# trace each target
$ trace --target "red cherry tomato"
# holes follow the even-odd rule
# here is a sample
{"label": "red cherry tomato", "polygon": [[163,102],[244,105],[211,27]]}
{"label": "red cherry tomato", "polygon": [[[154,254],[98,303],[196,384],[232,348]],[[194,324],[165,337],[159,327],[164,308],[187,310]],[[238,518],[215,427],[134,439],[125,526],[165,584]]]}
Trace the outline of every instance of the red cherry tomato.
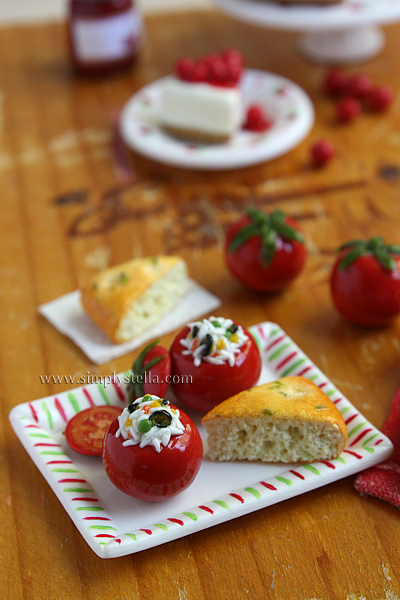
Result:
{"label": "red cherry tomato", "polygon": [[172,368],[172,389],[178,400],[188,407],[202,413],[206,413],[219,403],[245,389],[253,387],[258,381],[261,370],[261,358],[256,342],[247,329],[243,326],[243,331],[249,338],[243,345],[235,358],[235,364],[231,367],[228,362],[220,366],[203,361],[197,368],[194,363],[193,356],[183,354],[184,347],[180,344],[180,340],[185,338],[190,330],[187,326],[175,338],[170,349]]}
{"label": "red cherry tomato", "polygon": [[108,427],[115,418],[121,414],[122,409],[114,406],[104,405],[106,406],[95,406],[78,413],[68,422],[65,432],[66,440],[71,449],[81,454],[96,456],[101,456],[104,437]]}
{"label": "red cherry tomato", "polygon": [[373,238],[368,242],[351,242],[342,248],[332,270],[330,283],[333,302],[338,311],[347,319],[360,325],[373,327],[385,325],[394,317],[400,313],[400,246],[384,245],[382,238]]}
{"label": "red cherry tomato", "polygon": [[115,436],[119,426],[118,419],[114,420],[108,430],[104,441],[103,452],[103,464],[107,475],[112,483],[121,491],[135,498],[151,501],[160,501],[179,494],[191,484],[199,471],[202,460],[203,448],[201,437],[194,423],[184,412],[180,410],[180,420],[185,427],[185,432],[178,436],[172,436],[169,443],[158,452],[153,446],[147,446],[141,449],[139,445],[123,447],[124,438]]}
{"label": "red cherry tomato", "polygon": [[[275,211],[270,215],[258,209],[248,209],[248,215],[242,218],[231,226],[227,233],[225,248],[225,257],[227,265],[233,275],[243,283],[254,290],[267,293],[281,291],[298,275],[303,267],[307,254],[302,234],[298,225],[292,218],[286,217],[282,211]],[[247,237],[247,232],[251,233],[251,225],[254,233]],[[240,244],[241,235],[244,241]]]}
{"label": "red cherry tomato", "polygon": [[167,349],[157,343],[160,341],[156,340],[144,348],[132,366],[132,373],[131,380],[127,388],[130,402],[147,394],[155,395],[161,398],[165,396],[168,386],[168,378],[171,373],[171,363],[170,356]]}

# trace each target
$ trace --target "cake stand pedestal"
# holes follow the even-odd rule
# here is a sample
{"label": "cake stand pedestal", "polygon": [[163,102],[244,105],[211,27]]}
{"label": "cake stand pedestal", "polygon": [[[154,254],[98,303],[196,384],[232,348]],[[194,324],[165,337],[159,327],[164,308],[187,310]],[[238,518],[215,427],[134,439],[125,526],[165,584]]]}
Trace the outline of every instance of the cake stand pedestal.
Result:
{"label": "cake stand pedestal", "polygon": [[260,26],[301,32],[299,46],[300,52],[308,58],[321,63],[350,63],[366,61],[379,54],[385,43],[384,33],[378,26],[400,20],[400,0],[345,0],[339,4],[328,6],[293,5],[285,6],[263,0],[214,0],[220,9],[234,17]]}
{"label": "cake stand pedestal", "polygon": [[355,29],[321,32],[304,34],[300,37],[299,46],[300,50],[306,57],[318,62],[333,62],[337,63],[360,62],[370,59],[380,53],[384,46],[385,42],[385,36],[382,30],[377,27],[372,26]]}

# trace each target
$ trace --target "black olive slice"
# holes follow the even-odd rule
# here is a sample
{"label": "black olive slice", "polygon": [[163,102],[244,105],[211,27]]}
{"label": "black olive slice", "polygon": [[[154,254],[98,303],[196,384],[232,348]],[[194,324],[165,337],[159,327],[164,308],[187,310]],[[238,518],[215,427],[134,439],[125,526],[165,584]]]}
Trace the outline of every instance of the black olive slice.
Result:
{"label": "black olive slice", "polygon": [[167,427],[171,424],[172,420],[172,416],[166,411],[164,410],[160,410],[152,413],[150,417],[150,421],[152,422],[153,426],[157,426],[158,428],[162,428]]}
{"label": "black olive slice", "polygon": [[213,343],[213,339],[211,335],[207,333],[200,345],[204,347],[201,352],[201,356],[206,356],[210,354],[212,349]]}

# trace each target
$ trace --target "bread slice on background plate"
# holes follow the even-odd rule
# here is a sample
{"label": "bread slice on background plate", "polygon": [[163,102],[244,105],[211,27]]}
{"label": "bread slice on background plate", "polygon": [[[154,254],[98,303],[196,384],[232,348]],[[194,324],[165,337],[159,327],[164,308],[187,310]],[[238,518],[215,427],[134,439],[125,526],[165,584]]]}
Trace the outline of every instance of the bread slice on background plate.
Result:
{"label": "bread slice on background plate", "polygon": [[84,310],[88,315],[108,336],[114,343],[123,343],[139,335],[162,319],[182,298],[189,290],[191,285],[185,261],[179,257],[173,256],[155,256],[132,260],[105,270],[99,273],[81,289],[81,299]]}
{"label": "bread slice on background plate", "polygon": [[272,462],[308,462],[319,460],[336,458],[344,449],[347,439],[347,429],[341,413],[321,389],[309,380],[302,377],[285,377],[242,392],[222,402],[203,417],[202,422],[208,434],[208,458],[215,461],[227,461],[242,460]]}

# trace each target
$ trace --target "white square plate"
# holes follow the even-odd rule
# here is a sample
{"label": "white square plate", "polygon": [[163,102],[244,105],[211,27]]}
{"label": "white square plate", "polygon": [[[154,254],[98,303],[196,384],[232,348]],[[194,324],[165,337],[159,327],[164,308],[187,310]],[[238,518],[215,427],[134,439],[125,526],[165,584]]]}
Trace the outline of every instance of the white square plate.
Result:
{"label": "white square plate", "polygon": [[120,344],[113,343],[99,327],[91,320],[82,307],[79,289],[40,306],[39,311],[54,327],[74,341],[77,346],[81,348],[88,358],[96,364],[104,364],[145,345],[148,341],[153,340],[179,328],[187,323],[213,311],[221,305],[221,301],[207,290],[191,279],[191,286],[188,292],[175,307],[171,310],[156,324],[142,334],[127,342]]}
{"label": "white square plate", "polygon": [[[348,429],[348,443],[342,454],[334,460],[314,462],[310,464],[276,464],[243,462],[227,463],[214,463],[204,459],[199,473],[193,484],[179,495],[164,502],[153,503],[135,500],[116,489],[108,480],[99,457],[86,457],[73,452],[67,445],[63,435],[67,421],[77,413],[92,405],[111,404],[122,406],[127,402],[126,391],[115,383],[92,384],[14,407],[10,413],[10,422],[21,442],[53,490],[90,547],[102,558],[118,557],[146,549],[263,508],[356,473],[387,459],[393,450],[391,441],[371,425],[294,343],[277,324],[266,322],[250,328],[261,349],[264,362],[259,384],[285,376],[303,375],[317,384],[337,406],[345,419]],[[189,413],[198,427],[205,443],[206,436],[200,421],[201,415]]]}

